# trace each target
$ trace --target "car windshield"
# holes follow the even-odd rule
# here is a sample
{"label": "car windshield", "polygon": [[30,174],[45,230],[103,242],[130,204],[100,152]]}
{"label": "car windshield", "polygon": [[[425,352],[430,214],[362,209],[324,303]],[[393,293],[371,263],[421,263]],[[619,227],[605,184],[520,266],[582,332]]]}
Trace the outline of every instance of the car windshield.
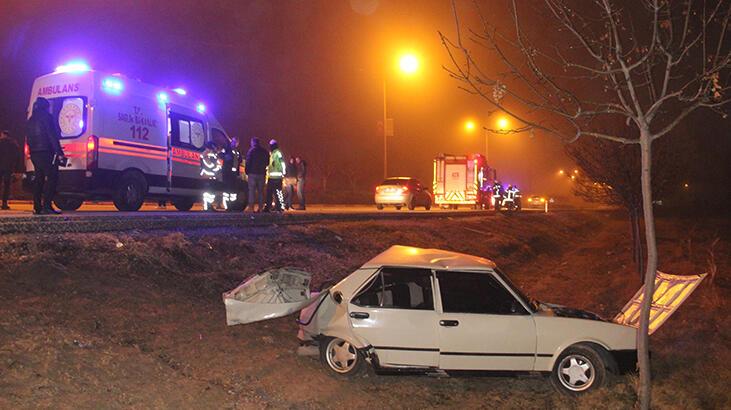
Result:
{"label": "car windshield", "polygon": [[383,185],[407,185],[409,181],[410,180],[404,179],[386,179],[380,184]]}
{"label": "car windshield", "polygon": [[517,296],[520,299],[529,306],[533,313],[537,312],[539,309],[539,302],[536,300],[527,296],[522,290],[513,283],[512,280],[499,269],[495,268],[494,270],[500,277],[511,289]]}

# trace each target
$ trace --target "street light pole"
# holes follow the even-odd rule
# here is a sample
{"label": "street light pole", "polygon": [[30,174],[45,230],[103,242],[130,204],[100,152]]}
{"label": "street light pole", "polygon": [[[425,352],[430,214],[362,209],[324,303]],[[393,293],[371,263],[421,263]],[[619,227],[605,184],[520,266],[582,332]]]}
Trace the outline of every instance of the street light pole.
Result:
{"label": "street light pole", "polygon": [[487,161],[489,160],[488,156],[489,142],[489,135],[490,131],[489,130],[485,128],[484,130],[485,132],[485,160]]}
{"label": "street light pole", "polygon": [[383,177],[385,179],[388,177],[387,168],[387,107],[386,81],[385,74],[384,73],[383,84],[383,133],[384,143]]}

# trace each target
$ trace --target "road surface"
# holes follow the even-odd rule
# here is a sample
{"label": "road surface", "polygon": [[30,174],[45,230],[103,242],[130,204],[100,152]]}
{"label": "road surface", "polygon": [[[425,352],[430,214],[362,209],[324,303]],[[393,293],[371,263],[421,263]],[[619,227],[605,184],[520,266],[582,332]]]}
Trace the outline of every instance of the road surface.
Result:
{"label": "road surface", "polygon": [[[498,215],[493,211],[467,209],[449,210],[434,208],[428,212],[422,208],[413,211],[388,208],[380,211],[371,205],[313,205],[308,207],[306,211],[289,211],[282,213],[203,212],[198,206],[189,212],[179,212],[171,206],[166,209],[159,209],[155,203],[145,204],[139,212],[118,212],[111,203],[102,202],[85,204],[76,212],[65,212],[61,215],[45,215],[37,216],[32,214],[32,205],[28,202],[11,202],[11,210],[0,212],[0,234],[87,232],[138,230],[142,231],[162,229],[171,230],[189,228],[207,228],[227,226],[258,226],[274,224],[299,224],[316,223],[321,221],[350,220],[432,218],[479,216],[494,217]],[[543,211],[531,209],[523,211],[539,215]]]}

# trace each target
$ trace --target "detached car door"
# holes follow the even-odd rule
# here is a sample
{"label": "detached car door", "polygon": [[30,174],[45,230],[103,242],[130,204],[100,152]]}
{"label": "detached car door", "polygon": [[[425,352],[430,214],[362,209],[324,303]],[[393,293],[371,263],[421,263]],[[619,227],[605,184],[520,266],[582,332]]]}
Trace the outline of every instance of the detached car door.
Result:
{"label": "detached car door", "polygon": [[431,270],[424,269],[393,267],[384,267],[366,283],[348,305],[348,312],[354,333],[372,345],[382,366],[405,366],[438,367],[439,355],[437,326],[438,316],[434,308],[433,277]]}
{"label": "detached car door", "polygon": [[446,370],[486,370],[529,371],[534,369],[536,347],[536,330],[533,317],[496,277],[487,272],[469,272],[437,271],[437,276],[442,312],[439,318],[440,359],[439,368]]}

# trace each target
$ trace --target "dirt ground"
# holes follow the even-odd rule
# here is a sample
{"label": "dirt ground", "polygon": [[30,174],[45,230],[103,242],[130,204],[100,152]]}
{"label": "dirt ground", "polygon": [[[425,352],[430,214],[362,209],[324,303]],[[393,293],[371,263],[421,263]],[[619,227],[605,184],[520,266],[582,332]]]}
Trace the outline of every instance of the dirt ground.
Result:
{"label": "dirt ground", "polygon": [[[292,265],[315,273],[315,283],[341,278],[391,244],[443,248],[492,258],[529,294],[538,299],[590,310],[606,317],[614,316],[641,285],[631,261],[628,223],[621,215],[594,213],[563,213],[420,221],[340,222],[302,226],[275,226],[264,228],[188,230],[179,232],[5,236],[0,243],[0,408],[425,408],[629,408],[635,401],[633,376],[616,377],[607,387],[576,400],[560,396],[539,375],[516,378],[482,377],[379,376],[369,373],[354,380],[339,380],[327,374],[316,359],[295,355],[298,342],[293,317],[227,328],[221,294],[237,285],[246,276],[274,266]],[[652,336],[655,408],[729,408],[731,325],[726,309],[731,285],[731,220],[659,219],[660,269],[672,273],[698,273],[716,269],[715,277],[709,277],[669,321]]]}

